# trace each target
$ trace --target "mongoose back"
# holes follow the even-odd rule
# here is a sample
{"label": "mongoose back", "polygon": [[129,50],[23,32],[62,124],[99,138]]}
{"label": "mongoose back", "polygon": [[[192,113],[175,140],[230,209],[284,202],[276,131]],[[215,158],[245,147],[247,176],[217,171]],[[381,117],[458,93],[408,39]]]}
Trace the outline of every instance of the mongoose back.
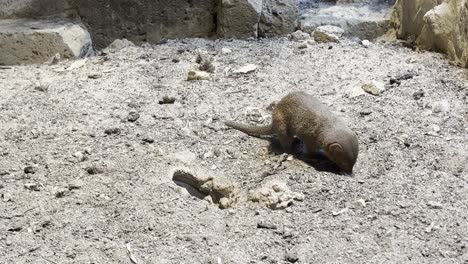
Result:
{"label": "mongoose back", "polygon": [[299,138],[304,144],[306,149],[309,154],[322,150],[328,158],[336,164],[345,174],[352,174],[352,170],[357,159],[359,150],[357,137],[355,133],[349,129],[343,121],[315,98],[308,94],[303,92],[292,92],[285,96],[274,108],[272,114],[272,124],[265,126],[253,126],[241,124],[230,121],[225,122],[226,125],[250,135],[277,135],[283,150],[290,153],[292,150],[292,144],[295,137]]}

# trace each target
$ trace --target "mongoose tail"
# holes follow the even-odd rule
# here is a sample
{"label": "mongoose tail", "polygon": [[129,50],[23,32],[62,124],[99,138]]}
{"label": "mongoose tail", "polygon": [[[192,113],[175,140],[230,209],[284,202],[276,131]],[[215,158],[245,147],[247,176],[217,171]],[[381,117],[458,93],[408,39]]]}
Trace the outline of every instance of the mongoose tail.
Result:
{"label": "mongoose tail", "polygon": [[264,126],[257,126],[241,124],[236,122],[230,121],[226,121],[225,124],[227,126],[245,133],[251,135],[258,135],[256,136],[265,135],[270,135],[274,134],[273,128],[272,124]]}

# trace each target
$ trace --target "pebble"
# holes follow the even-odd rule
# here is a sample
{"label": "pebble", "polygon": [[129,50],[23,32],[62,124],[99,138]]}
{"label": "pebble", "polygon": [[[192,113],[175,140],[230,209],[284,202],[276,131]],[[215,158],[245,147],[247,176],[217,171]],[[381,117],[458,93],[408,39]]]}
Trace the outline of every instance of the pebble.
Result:
{"label": "pebble", "polygon": [[56,189],[54,192],[54,196],[57,198],[61,198],[65,196],[67,194],[68,190],[64,188],[58,188],[60,189]]}
{"label": "pebble", "polygon": [[262,229],[271,229],[276,230],[277,228],[278,227],[274,224],[269,223],[261,221],[257,223],[257,228]]}
{"label": "pebble", "polygon": [[258,67],[257,65],[253,64],[248,64],[234,71],[235,74],[246,74],[254,72]]}
{"label": "pebble", "polygon": [[151,144],[155,142],[155,140],[151,138],[143,138],[142,141],[146,143]]}
{"label": "pebble", "polygon": [[305,41],[310,39],[310,34],[304,32],[300,30],[298,30],[291,34],[291,40],[296,41]]}
{"label": "pebble", "polygon": [[83,186],[83,182],[81,180],[77,179],[73,180],[72,180],[67,184],[68,190],[75,190],[79,189]]}
{"label": "pebble", "polygon": [[354,202],[354,206],[358,208],[365,208],[367,206],[365,200],[363,199],[359,199]]}
{"label": "pebble", "polygon": [[105,134],[110,135],[117,135],[121,133],[121,129],[119,128],[108,128],[110,129],[106,129],[105,132],[104,130]]}
{"label": "pebble", "polygon": [[103,170],[95,166],[91,166],[91,167],[86,168],[87,173],[91,175],[93,175],[100,174],[104,172]]}
{"label": "pebble", "polygon": [[174,97],[164,96],[161,101],[160,99],[158,103],[161,104],[174,104],[176,100],[176,98]]}
{"label": "pebble", "polygon": [[304,49],[308,48],[308,43],[305,41],[303,42],[299,45],[298,44],[298,49]]}
{"label": "pebble", "polygon": [[299,259],[298,254],[295,252],[288,252],[286,255],[286,261],[288,261],[290,263],[296,263]]}
{"label": "pebble", "polygon": [[420,90],[421,91],[414,92],[413,95],[413,99],[415,100],[419,100],[423,97],[424,97],[425,94],[424,91]]}
{"label": "pebble", "polygon": [[328,25],[323,25],[325,26],[321,26],[317,27],[313,34],[314,34],[314,40],[319,43],[338,42],[339,42],[339,38],[344,32],[344,30],[339,27]]}
{"label": "pebble", "polygon": [[369,40],[362,40],[361,43],[362,46],[366,48],[370,47],[371,43]]}
{"label": "pebble", "polygon": [[35,174],[37,172],[37,168],[33,166],[28,166],[24,168],[24,172],[27,174]]}
{"label": "pebble", "polygon": [[434,113],[449,112],[450,110],[450,105],[448,101],[446,100],[441,100],[443,101],[438,101],[433,103],[431,109],[432,107],[432,112]]}
{"label": "pebble", "polygon": [[49,87],[46,85],[44,85],[39,83],[33,88],[37,91],[43,92],[47,92]]}
{"label": "pebble", "polygon": [[427,207],[428,206],[432,209],[443,209],[443,205],[440,203],[434,201],[430,201],[427,203]]}
{"label": "pebble", "polygon": [[86,160],[86,158],[84,154],[80,151],[76,152],[73,155],[73,157],[77,158],[79,162],[80,161],[81,162]]}
{"label": "pebble", "polygon": [[204,80],[209,80],[210,76],[209,73],[202,71],[196,71],[192,70],[188,72],[188,74],[187,81]]}
{"label": "pebble", "polygon": [[345,208],[339,211],[332,211],[332,215],[335,217],[340,215],[348,211],[348,208]]}
{"label": "pebble", "polygon": [[384,89],[384,84],[380,82],[375,81],[371,81],[369,82],[363,83],[361,87],[364,91],[372,95],[376,95],[375,96],[382,94],[381,93]]}
{"label": "pebble", "polygon": [[440,132],[441,129],[440,126],[434,124],[433,126],[432,124],[432,130],[437,133]]}
{"label": "pebble", "polygon": [[137,121],[140,117],[139,113],[134,111],[133,111],[129,113],[127,117],[127,121],[132,122],[133,122]]}
{"label": "pebble", "polygon": [[228,54],[232,53],[232,50],[227,48],[222,48],[221,51],[222,54]]}
{"label": "pebble", "polygon": [[99,79],[102,75],[98,73],[91,73],[93,74],[89,74],[88,77],[88,78],[93,79]]}
{"label": "pebble", "polygon": [[40,189],[38,185],[39,184],[33,183],[28,183],[24,184],[24,187],[29,190],[34,191],[40,191]]}

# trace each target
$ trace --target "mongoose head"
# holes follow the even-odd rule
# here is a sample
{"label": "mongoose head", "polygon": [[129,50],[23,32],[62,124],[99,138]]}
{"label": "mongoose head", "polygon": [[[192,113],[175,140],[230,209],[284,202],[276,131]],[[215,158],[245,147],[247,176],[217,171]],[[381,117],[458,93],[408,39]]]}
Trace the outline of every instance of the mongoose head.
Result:
{"label": "mongoose head", "polygon": [[325,151],[327,157],[337,165],[344,173],[348,175],[352,175],[353,171],[354,163],[355,165],[357,159],[359,150],[357,138],[355,134],[354,134],[343,136],[345,137],[340,137],[336,140],[328,145]]}

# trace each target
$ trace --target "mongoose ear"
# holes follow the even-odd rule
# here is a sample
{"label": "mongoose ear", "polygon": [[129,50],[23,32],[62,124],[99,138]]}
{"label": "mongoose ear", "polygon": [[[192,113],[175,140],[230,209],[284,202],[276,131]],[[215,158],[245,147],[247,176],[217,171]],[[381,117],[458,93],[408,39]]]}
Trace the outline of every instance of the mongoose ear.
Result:
{"label": "mongoose ear", "polygon": [[329,147],[329,151],[333,153],[339,153],[343,151],[343,150],[342,146],[338,143],[332,143],[334,144],[330,144]]}

